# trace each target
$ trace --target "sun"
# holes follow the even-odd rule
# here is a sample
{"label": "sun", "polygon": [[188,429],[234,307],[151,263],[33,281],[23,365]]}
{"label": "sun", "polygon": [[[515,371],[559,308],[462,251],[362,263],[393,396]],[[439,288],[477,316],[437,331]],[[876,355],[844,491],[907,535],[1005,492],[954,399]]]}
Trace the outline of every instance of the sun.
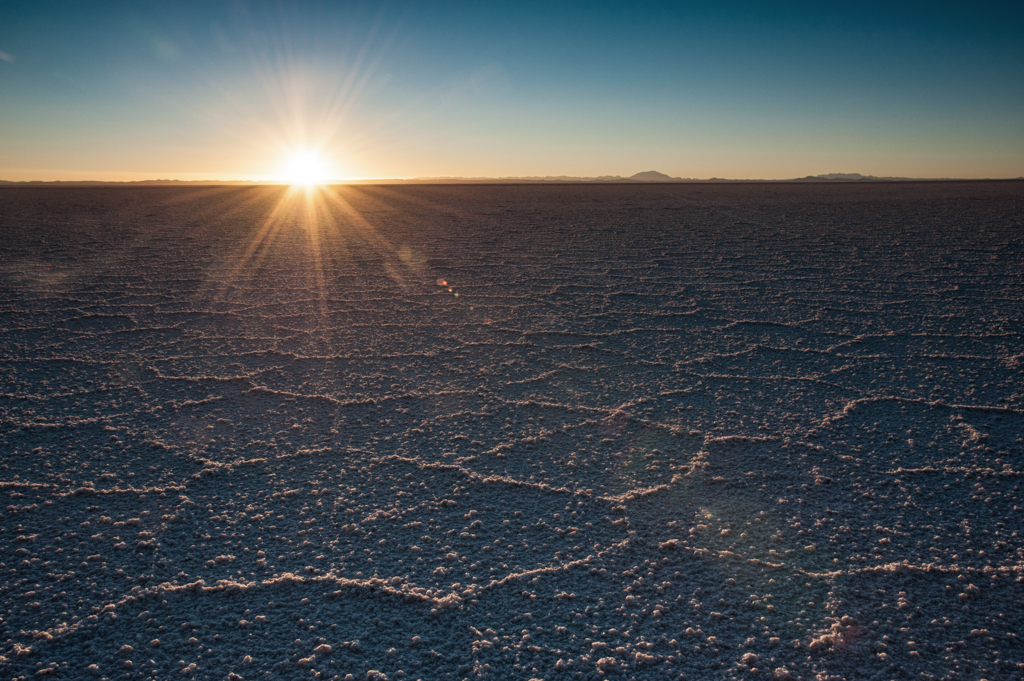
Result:
{"label": "sun", "polygon": [[313,152],[304,151],[295,153],[289,158],[282,178],[292,185],[311,186],[325,184],[328,180],[328,167],[326,163],[320,156]]}

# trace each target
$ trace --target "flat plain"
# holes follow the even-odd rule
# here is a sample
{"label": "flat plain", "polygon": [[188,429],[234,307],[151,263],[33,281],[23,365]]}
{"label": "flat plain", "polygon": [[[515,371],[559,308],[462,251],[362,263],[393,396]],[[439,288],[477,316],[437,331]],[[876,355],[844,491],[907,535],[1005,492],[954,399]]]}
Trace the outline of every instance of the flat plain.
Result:
{"label": "flat plain", "polygon": [[386,679],[1018,679],[1024,676],[1024,492],[1024,181],[955,183],[336,187],[309,191],[276,187],[0,188],[0,670],[5,678]]}

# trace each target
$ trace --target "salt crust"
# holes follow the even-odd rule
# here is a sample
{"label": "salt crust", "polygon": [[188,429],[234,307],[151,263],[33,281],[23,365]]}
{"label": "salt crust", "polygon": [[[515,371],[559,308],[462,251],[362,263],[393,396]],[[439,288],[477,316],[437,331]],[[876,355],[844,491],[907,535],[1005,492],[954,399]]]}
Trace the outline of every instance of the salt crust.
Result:
{"label": "salt crust", "polygon": [[1022,183],[945,184],[347,188],[306,203],[273,188],[0,189],[0,447],[0,493],[8,500],[0,522],[0,667],[13,678],[379,679],[532,678],[775,678],[779,679],[1020,678],[1024,548],[1021,544],[1024,320]]}

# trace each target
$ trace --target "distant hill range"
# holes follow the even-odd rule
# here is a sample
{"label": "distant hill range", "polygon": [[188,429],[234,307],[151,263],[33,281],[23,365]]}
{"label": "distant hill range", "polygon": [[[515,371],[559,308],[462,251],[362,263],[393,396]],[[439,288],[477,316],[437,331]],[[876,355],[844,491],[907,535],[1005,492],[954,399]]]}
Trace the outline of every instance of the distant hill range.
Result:
{"label": "distant hill range", "polygon": [[[856,173],[831,173],[781,180],[709,178],[705,179],[673,177],[655,170],[648,170],[627,177],[617,176],[579,177],[575,176],[479,177],[439,177],[343,180],[326,184],[501,184],[586,183],[761,183],[822,182],[829,183],[952,181],[958,178],[927,178],[881,177]],[[237,186],[282,185],[287,183],[278,181],[180,180],[160,179],[124,182],[86,181],[22,181],[16,182],[0,180],[0,186],[104,186],[108,185],[127,186]],[[1012,178],[992,178],[1003,179],[1024,180],[1024,177]]]}
{"label": "distant hill range", "polygon": [[799,178],[791,181],[807,182],[830,181],[855,182],[866,181],[881,181],[885,182],[902,181],[915,181],[915,178],[897,177],[878,177],[869,175],[865,176],[858,173],[831,173]]}

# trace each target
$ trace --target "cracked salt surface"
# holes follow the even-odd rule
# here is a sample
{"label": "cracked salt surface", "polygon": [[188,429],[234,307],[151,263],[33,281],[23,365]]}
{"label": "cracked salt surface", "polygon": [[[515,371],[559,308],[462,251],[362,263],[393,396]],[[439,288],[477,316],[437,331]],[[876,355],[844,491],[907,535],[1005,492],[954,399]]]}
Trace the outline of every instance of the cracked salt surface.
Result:
{"label": "cracked salt surface", "polygon": [[1024,547],[1020,534],[1024,350],[1024,183],[972,183],[839,185],[354,187],[321,194],[312,215],[305,200],[278,188],[0,188],[0,495],[0,669],[6,678],[385,679],[1021,678],[1024,674]]}

